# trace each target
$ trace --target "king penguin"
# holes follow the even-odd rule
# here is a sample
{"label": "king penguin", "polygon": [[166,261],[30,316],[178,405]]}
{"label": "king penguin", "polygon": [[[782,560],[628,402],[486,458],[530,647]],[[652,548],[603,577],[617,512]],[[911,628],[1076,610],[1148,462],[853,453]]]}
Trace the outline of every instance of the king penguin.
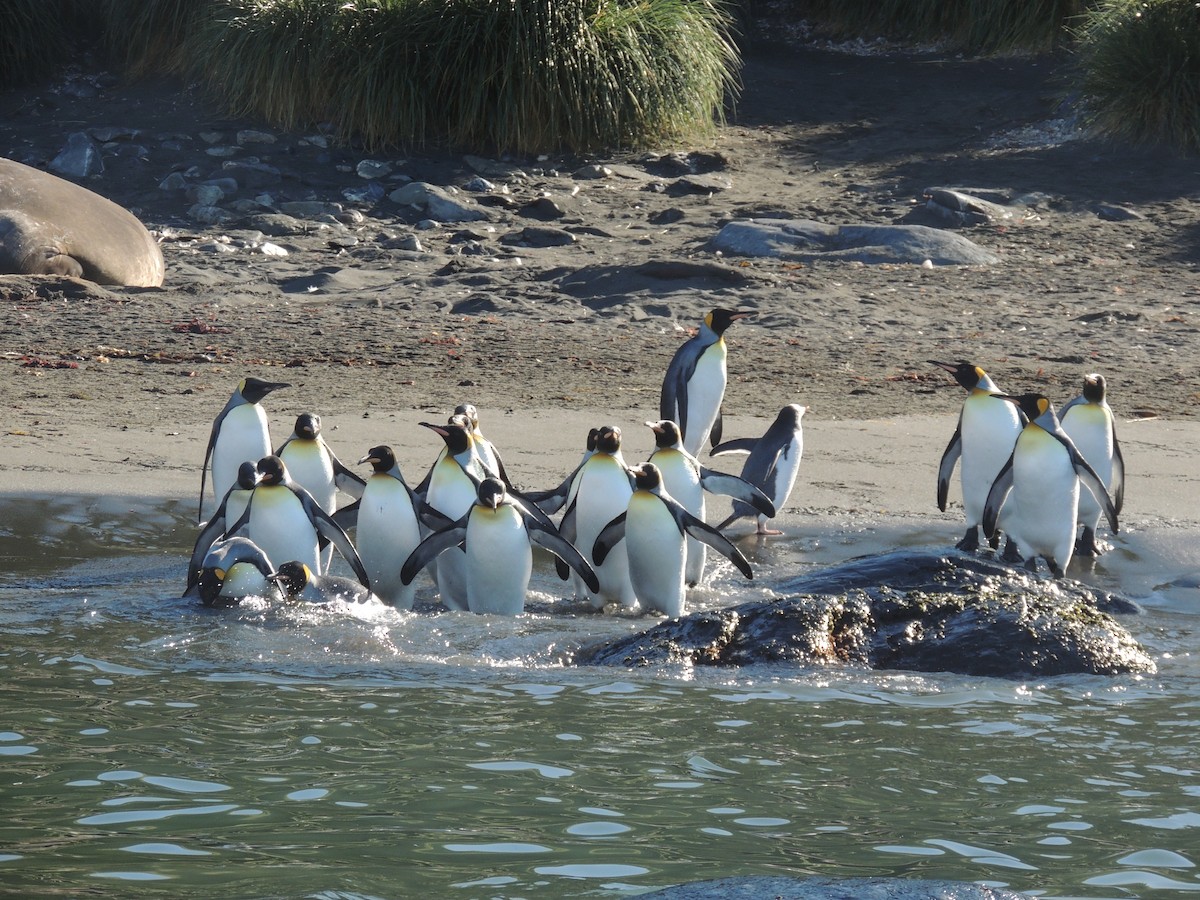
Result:
{"label": "king penguin", "polygon": [[[648,460],[659,469],[665,490],[691,514],[702,521],[705,521],[706,507],[705,492],[737,497],[747,507],[764,516],[774,516],[776,507],[758,488],[737,476],[716,472],[701,465],[697,459],[683,448],[677,424],[669,419],[646,423],[655,434],[656,449]],[[685,582],[690,587],[699,584],[703,577],[707,545],[688,534],[686,551]]]}
{"label": "king penguin", "polygon": [[238,536],[220,540],[212,544],[201,562],[196,586],[200,599],[206,607],[233,607],[248,596],[277,601],[282,595],[269,578],[273,571],[272,563],[261,549],[248,538]]}
{"label": "king penguin", "polygon": [[[1101,478],[1112,499],[1114,507],[1119,515],[1123,506],[1125,468],[1121,448],[1116,435],[1114,416],[1106,398],[1106,382],[1101,374],[1088,374],[1084,380],[1082,394],[1066,404],[1060,412],[1060,420],[1063,428],[1079,451]],[[1101,550],[1096,540],[1096,530],[1103,510],[1090,491],[1080,493],[1078,519],[1083,532],[1076,543],[1076,555],[1094,557],[1100,555]]]}
{"label": "king penguin", "polygon": [[[979,547],[979,530],[988,493],[997,475],[1007,460],[1022,429],[1023,419],[1017,407],[999,398],[1000,389],[981,367],[967,362],[951,363],[929,360],[932,364],[949,372],[968,393],[961,409],[956,429],[942,456],[939,467],[937,489],[938,509],[946,510],[950,481],[956,464],[961,457],[961,487],[967,527],[964,536],[956,545],[960,550],[971,552]],[[1007,531],[1001,521],[999,529]]]}
{"label": "king penguin", "polygon": [[591,590],[599,590],[599,582],[591,567],[574,546],[565,540],[543,516],[533,514],[519,499],[509,496],[502,481],[488,476],[478,486],[476,501],[465,515],[454,523],[427,536],[404,563],[400,580],[410,583],[418,572],[441,554],[454,548],[461,548],[465,555],[467,607],[472,613],[514,616],[523,612],[532,570],[532,546],[537,545],[554,554],[579,575]]}
{"label": "king penguin", "polygon": [[669,365],[662,385],[660,397],[660,419],[678,422],[683,440],[683,447],[696,457],[711,434],[713,444],[720,443],[722,431],[721,407],[727,382],[727,349],[723,335],[731,324],[754,313],[715,308],[706,315],[698,333],[678,348]]}
{"label": "king penguin", "polygon": [[200,495],[200,510],[203,508],[205,481],[211,460],[212,487],[218,503],[236,483],[239,466],[246,461],[256,462],[272,452],[266,413],[259,403],[272,391],[289,387],[287,383],[270,382],[253,377],[247,377],[241,381],[222,410],[214,419],[205,454]]}
{"label": "king penguin", "polygon": [[[633,491],[631,478],[621,452],[622,432],[617,426],[603,426],[598,433],[595,451],[581,467],[575,480],[559,530],[567,540],[584,549],[585,558],[602,530],[614,517],[625,511]],[[612,601],[630,609],[637,604],[630,578],[625,544],[621,543],[610,551],[602,565],[589,558],[599,580],[599,591],[580,583],[575,584],[577,597],[586,596],[593,608],[600,609]]]}
{"label": "king penguin", "polygon": [[467,427],[471,430],[473,444],[483,466],[486,471],[503,482],[507,488],[511,488],[511,483],[508,478],[501,456],[493,443],[484,436],[481,430],[478,410],[474,404],[459,404],[455,409],[454,414],[465,418]]}
{"label": "king penguin", "polygon": [[984,533],[990,538],[997,530],[997,519],[1003,507],[1008,511],[1005,526],[1031,570],[1035,569],[1037,556],[1044,558],[1054,576],[1062,578],[1074,552],[1080,481],[1103,508],[1113,534],[1118,532],[1117,511],[1100,477],[1082,456],[1062,427],[1049,400],[1042,395],[1030,393],[1018,396],[1003,396],[1004,400],[1020,408],[1027,420],[1007,461],[998,474],[987,496],[983,518]]}
{"label": "king penguin", "polygon": [[204,560],[214,543],[223,537],[227,537],[229,528],[241,519],[247,507],[254,488],[258,482],[258,474],[256,462],[246,461],[239,467],[237,484],[226,493],[219,507],[204,525],[195,543],[189,564],[188,577],[188,588],[193,587],[204,564]]}
{"label": "king penguin", "polygon": [[323,575],[315,573],[305,563],[290,560],[269,576],[269,580],[281,590],[287,601],[319,604],[344,603],[377,603],[381,600],[365,585],[350,578],[334,575]]}
{"label": "king penguin", "polygon": [[[488,476],[475,450],[470,429],[463,416],[453,416],[448,424],[443,426],[425,422],[419,423],[438,434],[444,440],[444,446],[425,480],[425,501],[430,508],[450,522],[455,522],[467,514],[477,499],[477,485]],[[450,609],[468,610],[465,555],[460,548],[441,555],[437,562],[435,576],[442,602]]]}
{"label": "king penguin", "polygon": [[[803,436],[802,419],[808,407],[790,404],[783,408],[761,438],[738,439],[722,443],[712,448],[709,455],[744,452],[749,454],[742,468],[741,477],[761,490],[773,502],[775,510],[781,510],[789,498],[795,483],[803,453]],[[757,516],[756,533],[760,535],[780,535],[780,530],[767,528],[766,521],[775,514],[767,515],[745,503],[734,500],[732,514],[716,527],[721,531],[740,518]]]}
{"label": "king penguin", "polygon": [[275,455],[283,460],[293,480],[307,490],[318,502],[325,511],[332,514],[337,507],[337,494],[339,490],[356,499],[361,498],[365,484],[364,479],[346,467],[331,449],[322,434],[320,416],[312,413],[302,413],[297,417],[292,435],[276,450]]}
{"label": "king penguin", "polygon": [[547,514],[553,514],[562,509],[573,494],[573,487],[578,476],[583,467],[595,452],[600,428],[590,428],[586,439],[585,450],[578,465],[556,488],[542,491],[530,492],[526,493],[526,499],[534,503]]}
{"label": "king penguin", "polygon": [[373,591],[385,602],[404,610],[410,610],[413,604],[415,588],[401,580],[401,566],[421,540],[420,518],[421,500],[406,483],[392,449],[384,444],[370,449],[359,463],[370,463],[374,473],[367,479],[359,505],[356,548],[368,573]]}
{"label": "king penguin", "polygon": [[610,551],[623,542],[627,548],[629,573],[634,594],[644,611],[658,611],[670,617],[678,617],[684,613],[685,595],[686,535],[693,536],[727,556],[748,579],[754,577],[748,561],[722,534],[685,510],[663,487],[661,472],[652,462],[631,469],[636,487],[628,502],[627,510],[605,525],[592,546],[591,555],[602,566]]}

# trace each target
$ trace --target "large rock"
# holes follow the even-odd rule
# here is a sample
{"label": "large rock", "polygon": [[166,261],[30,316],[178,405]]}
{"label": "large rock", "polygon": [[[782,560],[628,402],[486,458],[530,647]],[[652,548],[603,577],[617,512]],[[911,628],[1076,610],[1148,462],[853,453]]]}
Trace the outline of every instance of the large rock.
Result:
{"label": "large rock", "polygon": [[803,665],[853,664],[883,669],[1010,677],[1040,677],[1073,673],[1110,674],[1155,672],[1155,662],[1106,609],[1122,612],[1137,610],[1130,601],[1069,581],[1049,581],[971,556],[901,551],[856,560],[794,579],[780,587],[788,596],[695,613],[659,624],[646,632],[579,651],[579,664],[641,666],[675,663],[722,666],[776,663]]}
{"label": "large rock", "polygon": [[818,260],[921,264],[927,260],[936,265],[980,265],[998,263],[1001,258],[960,235],[920,225],[833,225],[807,220],[741,220],[727,223],[709,243],[709,249],[733,256],[782,258],[791,261],[811,263]]}
{"label": "large rock", "polygon": [[791,900],[1028,900],[1029,895],[967,882],[897,878],[867,877],[838,879],[817,877],[798,879],[779,876],[751,876],[726,878],[670,887],[641,896],[642,900]]}

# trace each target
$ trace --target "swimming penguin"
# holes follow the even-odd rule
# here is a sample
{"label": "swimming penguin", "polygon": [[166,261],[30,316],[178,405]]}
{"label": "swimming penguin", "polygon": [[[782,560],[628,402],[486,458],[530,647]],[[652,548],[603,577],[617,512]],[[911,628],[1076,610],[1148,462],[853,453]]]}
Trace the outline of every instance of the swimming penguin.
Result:
{"label": "swimming penguin", "polygon": [[248,596],[277,601],[283,596],[269,578],[273,571],[273,565],[262,550],[248,538],[238,536],[217,541],[211,546],[201,562],[195,589],[189,585],[188,597],[195,591],[205,606],[227,607],[236,605]]}
{"label": "swimming penguin", "polygon": [[320,541],[327,541],[333,545],[353,570],[356,577],[364,584],[369,584],[369,577],[358,555],[346,534],[308,492],[292,480],[283,461],[274,455],[265,457],[258,462],[259,481],[252,494],[246,512],[230,529],[231,534],[243,533],[261,548],[270,559],[302,562],[319,573]]}
{"label": "swimming penguin", "polygon": [[315,573],[304,563],[297,561],[288,561],[268,577],[281,591],[287,601],[326,604],[337,602],[352,603],[380,602],[380,598],[373,594],[367,586],[350,578],[333,575],[323,575]]}
{"label": "swimming penguin", "polygon": [[333,513],[337,507],[337,494],[339,490],[356,499],[361,498],[366,481],[342,464],[322,436],[320,416],[312,413],[302,413],[297,417],[293,433],[273,454],[283,460],[293,480],[307,490],[327,513]]}
{"label": "swimming penguin", "polygon": [[1030,570],[1036,569],[1036,556],[1044,557],[1055,577],[1062,577],[1074,553],[1080,481],[1102,507],[1114,535],[1118,530],[1117,511],[1100,477],[1082,456],[1062,427],[1049,400],[1042,395],[1030,393],[1018,396],[1001,395],[1005,400],[1020,408],[1027,420],[1006,463],[998,474],[986,500],[983,518],[984,533],[990,538],[997,530],[997,519],[1002,507],[1007,510],[1006,527]]}
{"label": "swimming penguin", "polygon": [[534,514],[520,500],[508,495],[502,481],[489,476],[479,483],[476,501],[466,515],[451,525],[426,537],[404,563],[400,579],[408,584],[424,566],[448,550],[460,547],[465,555],[467,608],[475,613],[513,616],[523,612],[532,570],[532,545],[543,547],[565,562],[593,590],[599,590],[598,577],[576,548],[562,537],[557,530],[542,517]]}
{"label": "swimming penguin", "polygon": [[[683,448],[677,424],[669,420],[645,423],[654,431],[656,447],[649,460],[658,467],[662,477],[664,489],[690,513],[704,522],[706,510],[705,492],[735,497],[755,515],[774,516],[776,507],[758,488],[737,476],[716,472],[701,465],[698,460]],[[687,562],[685,570],[685,580],[688,586],[694,586],[701,581],[706,559],[706,544],[689,535],[687,539]]]}
{"label": "swimming penguin", "polygon": [[471,429],[473,444],[483,466],[485,470],[499,478],[508,488],[512,487],[507,475],[502,459],[494,444],[483,435],[480,427],[478,410],[473,404],[460,404],[455,409],[454,414],[465,418],[467,426]]}
{"label": "swimming penguin", "polygon": [[661,473],[654,463],[646,463],[631,470],[635,480],[636,489],[629,501],[627,510],[603,527],[590,552],[601,566],[611,550],[623,542],[627,548],[629,572],[634,592],[644,611],[656,610],[670,617],[683,615],[685,599],[685,535],[693,536],[727,556],[748,579],[754,577],[749,562],[722,534],[685,510],[663,487]]}
{"label": "swimming penguin", "polygon": [[248,504],[259,478],[256,462],[246,461],[239,467],[237,484],[226,493],[219,507],[204,525],[195,543],[189,564],[187,585],[189,589],[194,586],[204,564],[204,560],[214,543],[226,535],[229,527],[240,520]]}
{"label": "swimming penguin", "polygon": [[373,473],[367,480],[358,507],[358,523],[355,537],[356,548],[368,573],[372,590],[385,602],[405,610],[412,609],[415,587],[402,583],[401,574],[402,564],[421,541],[420,512],[422,501],[408,485],[403,477],[393,451],[389,446],[380,445],[370,449],[359,462],[372,464]]}
{"label": "swimming penguin", "polygon": [[[741,478],[757,487],[772,501],[776,510],[782,509],[794,486],[803,452],[803,438],[802,419],[808,408],[795,404],[790,404],[782,408],[774,421],[761,438],[738,439],[722,443],[712,448],[710,455],[745,452],[749,455],[742,467]],[[762,535],[779,535],[781,531],[766,527],[766,519],[774,517],[735,499],[731,515],[715,527],[721,531],[739,519],[757,516],[756,533]]]}
{"label": "swimming penguin", "polygon": [[727,382],[727,350],[723,335],[730,325],[740,319],[751,316],[752,312],[715,308],[706,315],[698,334],[683,344],[676,352],[670,363],[662,385],[660,399],[660,419],[678,422],[683,439],[683,447],[694,456],[698,455],[706,440],[711,436],[714,444],[720,443],[722,432],[721,406]]}
{"label": "swimming penguin", "polygon": [[599,590],[594,590],[580,581],[576,582],[576,595],[580,598],[586,597],[595,609],[601,609],[609,602],[616,602],[629,609],[637,604],[630,578],[625,545],[621,543],[611,549],[602,565],[589,558],[590,550],[603,528],[616,516],[625,511],[633,491],[631,477],[621,452],[622,431],[616,426],[605,426],[599,429],[595,451],[581,467],[575,480],[559,530],[565,539],[584,550],[584,555],[592,565],[599,580]]}
{"label": "swimming penguin", "polygon": [[[214,420],[204,458],[199,508],[203,508],[205,481],[211,460],[212,484],[215,497],[218,501],[235,485],[239,466],[246,461],[256,462],[272,452],[266,415],[259,403],[272,391],[291,386],[285,383],[270,382],[250,376],[241,381],[224,407]],[[198,512],[198,519],[202,518],[202,513]]]}
{"label": "swimming penguin", "polygon": [[[997,475],[1010,454],[1023,424],[1022,415],[1014,405],[999,398],[1000,389],[982,368],[967,362],[949,363],[930,360],[931,364],[948,371],[969,394],[961,409],[956,429],[942,456],[938,473],[937,496],[938,509],[946,510],[950,480],[955,466],[961,456],[961,487],[967,526],[964,536],[956,545],[958,549],[969,552],[979,548],[979,530],[988,493]],[[1007,531],[1001,521],[1000,529]]]}
{"label": "swimming penguin", "polygon": [[[1090,374],[1085,377],[1082,394],[1069,402],[1062,409],[1059,416],[1063,428],[1083,456],[1097,473],[1110,493],[1114,507],[1119,515],[1123,506],[1124,480],[1124,460],[1115,429],[1115,419],[1106,399],[1106,385],[1104,377],[1098,374]],[[1103,508],[1089,491],[1082,491],[1079,498],[1078,522],[1082,527],[1082,534],[1076,544],[1076,555],[1097,557],[1101,551],[1096,540],[1096,531]]]}

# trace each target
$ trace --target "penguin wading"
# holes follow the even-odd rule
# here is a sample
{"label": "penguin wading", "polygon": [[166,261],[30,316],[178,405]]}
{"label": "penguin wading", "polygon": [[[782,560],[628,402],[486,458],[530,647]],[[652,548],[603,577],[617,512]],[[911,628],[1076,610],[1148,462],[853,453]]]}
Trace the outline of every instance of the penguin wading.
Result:
{"label": "penguin wading", "polygon": [[[741,478],[762,491],[772,502],[776,511],[781,510],[789,498],[794,486],[803,453],[803,436],[802,419],[808,408],[795,404],[789,404],[783,408],[761,438],[738,439],[722,443],[712,448],[709,455],[744,452],[749,454],[741,470]],[[716,527],[721,531],[741,518],[757,517],[756,533],[762,535],[779,535],[781,530],[767,528],[766,523],[774,514],[767,514],[748,503],[734,499],[732,514]]]}
{"label": "penguin wading", "polygon": [[370,449],[360,462],[372,465],[373,473],[367,480],[360,500],[355,538],[357,550],[368,573],[372,590],[385,602],[405,610],[412,609],[415,587],[401,581],[401,566],[421,540],[420,519],[421,501],[404,480],[394,453],[389,446],[381,445]]}
{"label": "penguin wading", "polygon": [[[1107,402],[1105,378],[1098,374],[1090,374],[1085,377],[1082,394],[1065,405],[1060,412],[1060,420],[1064,431],[1069,435],[1076,447],[1100,477],[1108,490],[1118,515],[1122,511],[1124,494],[1125,466],[1122,451],[1116,435],[1114,415]],[[1083,530],[1076,543],[1076,555],[1094,557],[1102,552],[1096,538],[1096,530],[1104,508],[1089,491],[1082,491],[1079,500],[1078,522]]]}
{"label": "penguin wading", "polygon": [[[560,530],[565,538],[584,550],[586,559],[601,530],[616,516],[625,511],[633,491],[631,479],[621,451],[621,430],[614,426],[603,426],[597,435],[596,450],[581,467],[574,482]],[[599,591],[579,583],[575,586],[577,596],[586,596],[594,608],[601,609],[607,602],[616,602],[629,609],[636,605],[636,598],[630,581],[626,548],[623,543],[611,549],[602,565],[588,558],[599,580]]]}

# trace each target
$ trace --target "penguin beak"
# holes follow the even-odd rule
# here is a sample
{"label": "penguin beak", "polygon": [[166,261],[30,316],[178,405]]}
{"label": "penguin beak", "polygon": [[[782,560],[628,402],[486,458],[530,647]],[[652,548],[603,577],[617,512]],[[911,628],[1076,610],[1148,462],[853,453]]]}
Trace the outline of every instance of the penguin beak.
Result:
{"label": "penguin beak", "polygon": [[449,431],[442,426],[426,422],[421,422],[420,425],[430,429],[444,438],[449,435]]}
{"label": "penguin beak", "polygon": [[358,465],[368,464],[375,465],[379,460],[369,454],[358,460]]}
{"label": "penguin beak", "polygon": [[927,360],[927,362],[948,372],[954,373],[957,369],[957,365],[934,360]]}

